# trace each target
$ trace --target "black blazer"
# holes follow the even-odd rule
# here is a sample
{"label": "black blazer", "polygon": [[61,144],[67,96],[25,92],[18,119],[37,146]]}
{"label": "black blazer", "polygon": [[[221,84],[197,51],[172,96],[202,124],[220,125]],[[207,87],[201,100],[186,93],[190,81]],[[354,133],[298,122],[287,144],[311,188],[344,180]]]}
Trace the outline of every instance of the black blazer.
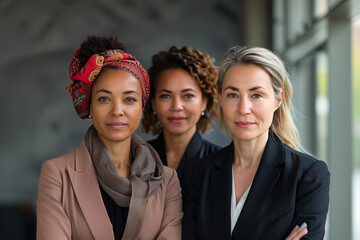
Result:
{"label": "black blazer", "polygon": [[323,239],[329,202],[329,193],[330,175],[325,163],[307,155],[296,151],[283,144],[270,133],[263,155],[244,206],[231,236],[230,213],[230,208],[232,188],[232,165],[234,148],[232,143],[228,146],[200,161],[191,178],[192,186],[185,191],[184,197],[183,239],[189,240],[194,239],[202,239],[206,240],[217,239],[221,240],[228,239],[244,240],[267,239],[281,240],[286,238],[296,224],[300,226],[304,221],[308,224],[308,234],[302,239]]}
{"label": "black blazer", "polygon": [[[181,187],[184,189],[188,183],[192,171],[195,165],[198,161],[200,159],[220,149],[220,147],[214,144],[203,139],[198,131],[196,131],[189,143],[189,144],[179,165],[177,169],[177,173],[180,183]],[[167,166],[166,148],[163,133],[161,133],[157,138],[148,142],[158,153],[164,165]]]}

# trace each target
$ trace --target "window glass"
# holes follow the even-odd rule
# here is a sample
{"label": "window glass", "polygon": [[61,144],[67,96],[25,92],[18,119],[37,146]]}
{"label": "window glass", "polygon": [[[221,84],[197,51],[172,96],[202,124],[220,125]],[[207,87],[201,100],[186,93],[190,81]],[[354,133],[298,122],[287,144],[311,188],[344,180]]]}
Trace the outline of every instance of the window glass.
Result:
{"label": "window glass", "polygon": [[328,57],[326,51],[319,51],[316,55],[316,100],[315,104],[316,118],[316,139],[317,137],[316,143],[317,147],[316,148],[316,154],[318,158],[324,161],[327,161],[327,150],[328,128],[328,117],[329,109],[328,86]]}
{"label": "window glass", "polygon": [[353,191],[353,195],[352,204],[353,210],[352,214],[353,227],[352,225],[353,233],[353,239],[360,239],[360,186],[360,66],[360,18],[353,22],[352,31],[352,67],[353,71],[352,92],[352,98],[353,126],[353,157],[354,161],[353,184],[352,183]]}
{"label": "window glass", "polygon": [[328,0],[314,0],[314,17],[316,18],[320,18],[324,16],[328,13]]}

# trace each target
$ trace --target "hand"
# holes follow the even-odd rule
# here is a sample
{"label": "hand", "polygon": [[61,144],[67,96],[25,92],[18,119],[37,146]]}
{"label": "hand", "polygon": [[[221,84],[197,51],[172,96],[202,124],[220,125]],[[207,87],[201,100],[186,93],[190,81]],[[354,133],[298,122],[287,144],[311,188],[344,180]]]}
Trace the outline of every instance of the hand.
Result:
{"label": "hand", "polygon": [[286,239],[287,240],[298,240],[300,239],[308,233],[307,226],[308,225],[304,222],[300,227],[297,224],[296,226],[289,235]]}

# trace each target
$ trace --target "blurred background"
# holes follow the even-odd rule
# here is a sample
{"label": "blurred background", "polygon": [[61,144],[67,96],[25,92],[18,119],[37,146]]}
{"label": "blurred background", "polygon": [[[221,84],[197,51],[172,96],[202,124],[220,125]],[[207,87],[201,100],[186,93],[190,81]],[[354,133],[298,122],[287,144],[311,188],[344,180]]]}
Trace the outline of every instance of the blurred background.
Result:
{"label": "blurred background", "polygon": [[[31,0],[0,0],[0,206],[0,239],[35,239],[37,189],[41,166],[44,161],[63,154],[75,148],[81,141],[91,121],[80,120],[72,106],[71,97],[64,88],[69,84],[68,67],[75,50],[88,35],[115,36],[126,45],[127,51],[137,57],[147,70],[150,66],[152,55],[173,45],[183,46],[188,45],[208,53],[216,59],[215,64],[219,65],[226,50],[235,45],[256,45],[274,50],[286,61],[294,88],[294,100],[296,122],[299,129],[302,143],[310,153],[327,162],[331,173],[330,209],[327,224],[326,240],[360,239],[360,0],[153,0],[149,1],[131,0]],[[229,143],[215,124],[215,129],[203,137],[222,146]],[[147,139],[154,138],[138,129],[137,133]]]}

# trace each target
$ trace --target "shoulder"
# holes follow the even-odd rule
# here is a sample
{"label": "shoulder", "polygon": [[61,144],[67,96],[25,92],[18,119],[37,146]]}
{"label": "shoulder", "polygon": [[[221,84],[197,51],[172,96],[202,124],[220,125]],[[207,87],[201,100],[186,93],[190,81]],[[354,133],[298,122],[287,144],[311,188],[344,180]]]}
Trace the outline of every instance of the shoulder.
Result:
{"label": "shoulder", "polygon": [[202,159],[201,164],[209,164],[208,162],[220,163],[224,162],[225,159],[230,158],[233,156],[233,151],[234,151],[232,142],[229,145],[224,147],[220,147],[216,145],[213,144],[215,151],[208,155],[203,158]]}
{"label": "shoulder", "polygon": [[324,161],[320,160],[313,156],[309,154],[298,151],[295,150],[291,148],[284,144],[282,144],[284,151],[284,157],[285,163],[287,166],[291,166],[299,172],[301,172],[303,177],[311,176],[325,180],[325,181],[329,181],[330,175],[327,165]]}
{"label": "shoulder", "polygon": [[164,193],[167,192],[166,194],[173,194],[178,195],[176,194],[181,194],[181,188],[180,183],[178,178],[177,173],[174,169],[170,168],[171,167],[164,166],[164,175],[161,189],[163,189]]}
{"label": "shoulder", "polygon": [[318,159],[310,154],[302,152],[295,150],[288,146],[284,144],[282,144],[282,145],[284,149],[284,154],[285,158],[287,158],[297,161],[301,162],[302,165],[306,166],[310,166],[314,164],[326,165],[327,164],[323,161]]}
{"label": "shoulder", "polygon": [[190,142],[190,144],[197,145],[199,145],[203,151],[206,152],[205,156],[214,152],[220,149],[221,147],[203,138],[203,137],[199,131],[198,129],[193,136]]}
{"label": "shoulder", "polygon": [[78,147],[62,155],[46,161],[43,163],[42,168],[43,169],[51,168],[56,169],[59,171],[64,171],[69,168],[74,169],[80,165],[84,165],[83,160],[89,158],[89,154],[85,145],[84,141],[82,141]]}
{"label": "shoulder", "polygon": [[165,166],[163,166],[164,168],[164,177],[163,179],[164,183],[167,183],[175,180],[178,179],[177,173],[175,169]]}
{"label": "shoulder", "polygon": [[207,153],[208,151],[208,155],[213,153],[221,149],[221,147],[215,144],[204,139],[203,140],[202,145],[206,150]]}
{"label": "shoulder", "polygon": [[147,141],[147,143],[151,145],[151,146],[156,145],[157,142],[157,138],[150,140]]}
{"label": "shoulder", "polygon": [[42,164],[41,171],[38,188],[38,191],[43,193],[46,195],[50,195],[59,199],[62,191],[63,185],[68,181],[68,177],[67,170],[70,163],[74,163],[75,150],[73,150],[63,155],[46,161]]}
{"label": "shoulder", "polygon": [[76,150],[75,149],[61,156],[48,160],[45,161],[42,165],[42,172],[44,168],[45,169],[51,169],[55,170],[56,169],[59,171],[61,171],[65,169],[68,165],[70,163],[74,160]]}
{"label": "shoulder", "polygon": [[147,143],[154,147],[155,146],[162,145],[163,140],[163,136],[162,133],[160,134],[155,138],[147,141]]}
{"label": "shoulder", "polygon": [[213,172],[223,168],[225,168],[229,165],[231,165],[233,158],[233,144],[231,143],[227,146],[219,149],[210,154],[199,159],[196,164],[194,168],[194,175],[200,176],[200,175]]}

